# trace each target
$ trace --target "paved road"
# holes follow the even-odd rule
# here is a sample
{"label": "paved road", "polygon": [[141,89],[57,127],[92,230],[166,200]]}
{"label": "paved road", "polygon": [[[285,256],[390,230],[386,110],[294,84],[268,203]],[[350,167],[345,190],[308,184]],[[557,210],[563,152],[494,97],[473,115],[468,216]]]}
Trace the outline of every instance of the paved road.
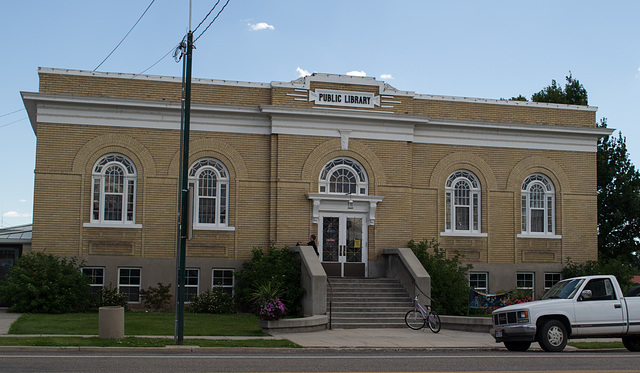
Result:
{"label": "paved road", "polygon": [[4,349],[0,352],[0,370],[7,373],[30,371],[62,372],[77,371],[102,373],[113,372],[323,372],[470,372],[482,371],[503,372],[608,372],[613,373],[640,372],[640,355],[626,352],[581,352],[547,353],[543,352],[511,353],[503,351],[456,351],[417,349],[343,349],[324,348],[318,349],[220,349],[206,348],[164,349],[160,348],[140,349],[41,349],[33,350],[18,348],[12,350]]}

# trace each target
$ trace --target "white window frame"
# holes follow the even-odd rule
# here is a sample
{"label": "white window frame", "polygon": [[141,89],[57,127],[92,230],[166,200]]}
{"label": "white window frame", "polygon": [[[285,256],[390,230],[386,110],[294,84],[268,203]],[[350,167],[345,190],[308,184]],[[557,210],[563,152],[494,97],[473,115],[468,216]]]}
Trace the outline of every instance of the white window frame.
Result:
{"label": "white window frame", "polygon": [[[142,281],[142,269],[138,267],[118,267],[118,292],[121,293],[126,294],[128,303],[141,303],[140,293]],[[138,270],[138,284],[122,283],[123,277],[122,270],[127,270],[129,271],[134,270]],[[130,292],[123,293],[122,290],[124,288],[128,288],[137,289],[137,300],[130,300]],[[129,275],[127,278],[130,279],[135,278],[135,277]]]}
{"label": "white window frame", "polygon": [[[535,292],[535,273],[533,272],[517,272],[516,277],[516,288],[519,290],[527,290],[531,291],[532,298],[534,296]],[[521,286],[521,282],[525,282],[523,281],[529,282],[529,280],[532,286]],[[529,279],[523,278],[521,281],[520,277],[523,276],[521,277],[530,276],[530,280]]]}
{"label": "white window frame", "polygon": [[[544,282],[544,287],[545,291],[549,290],[556,283],[562,280],[562,274],[559,272],[548,272],[543,275],[545,275]],[[549,279],[550,275],[551,276],[557,277],[557,281],[556,279]],[[550,285],[552,286],[548,286],[549,282],[553,282],[554,283]]]}
{"label": "white window frame", "polygon": [[[200,269],[198,268],[186,268],[185,271],[185,303],[190,303],[191,299],[186,295],[188,294],[187,289],[194,289],[195,287],[195,295],[199,297],[200,291],[199,292],[200,276]],[[195,277],[191,276],[189,276],[189,271],[196,271],[196,275]],[[195,278],[196,282],[195,285],[189,283],[189,280]]]}
{"label": "white window frame", "polygon": [[[319,177],[319,193],[325,194],[352,195],[368,195],[368,177],[365,168],[357,161],[351,158],[345,157],[339,157],[328,162],[323,168]],[[342,182],[336,182],[336,179],[342,179],[347,177],[353,178],[353,182],[346,183]]]}
{"label": "white window frame", "polygon": [[[445,231],[440,235],[486,237],[487,233],[482,233],[482,226],[481,222],[482,218],[481,209],[482,202],[481,193],[481,185],[479,180],[473,172],[462,169],[454,172],[448,177],[445,186]],[[468,209],[468,229],[462,229],[457,226],[459,208],[464,208]],[[468,193],[468,196],[458,196],[464,189],[458,189],[458,185],[466,184]],[[462,203],[466,198],[468,202]]]}
{"label": "white window frame", "polygon": [[[488,279],[489,277],[488,272],[469,272],[469,285],[472,289],[483,292],[488,293],[489,289],[489,284]],[[479,281],[483,281],[485,285],[484,287],[476,287],[472,285],[473,281],[477,283]],[[474,276],[484,277],[484,280],[480,280],[476,279],[475,281],[471,279]]]}
{"label": "white window frame", "polygon": [[[127,156],[117,153],[111,153],[103,156],[95,163],[92,172],[90,215],[90,223],[85,223],[84,227],[107,227],[130,228],[141,228],[142,224],[135,224],[137,191],[137,173],[135,165]],[[109,196],[119,196],[122,200],[117,204],[120,208],[120,212],[121,216],[117,219],[107,217],[107,200]],[[114,185],[107,183],[114,178],[108,171],[117,169],[120,171],[122,183],[118,191],[107,190],[107,185]]]}
{"label": "white window frame", "polygon": [[[217,287],[221,287],[224,291],[228,292],[233,296],[235,292],[235,270],[228,268],[212,268],[212,289]],[[225,283],[225,280],[228,280],[230,278],[226,275],[230,273],[231,275],[231,283]],[[220,271],[224,276],[216,276],[216,271]],[[221,279],[224,281],[221,283],[216,283],[216,279]]]}
{"label": "white window frame", "polygon": [[[555,212],[556,208],[555,201],[555,188],[551,180],[544,174],[535,173],[530,175],[523,181],[521,189],[521,233],[517,237],[524,238],[552,238],[557,239],[562,237],[555,234],[556,218]],[[533,210],[542,212],[543,216],[542,231],[532,231]],[[534,198],[538,199],[537,207],[535,202]]]}
{"label": "white window frame", "polygon": [[[105,276],[105,267],[93,266],[87,267],[82,267],[82,273],[90,277],[91,281],[90,286],[91,286],[92,294],[96,294],[104,288]],[[98,270],[102,271],[101,277],[102,283],[96,282],[97,277],[95,273]],[[86,272],[89,271],[89,273]]]}
{"label": "white window frame", "polygon": [[[225,165],[217,159],[209,157],[205,157],[198,160],[192,164],[189,170],[189,184],[193,189],[193,228],[196,230],[235,230],[235,228],[229,226],[229,198],[230,180],[229,173]],[[201,204],[199,203],[201,199],[214,200],[215,205],[213,208],[213,222],[201,222]],[[215,185],[208,186],[200,184],[206,181],[206,173],[215,179]],[[205,195],[201,192],[208,189],[215,194],[215,196]]]}

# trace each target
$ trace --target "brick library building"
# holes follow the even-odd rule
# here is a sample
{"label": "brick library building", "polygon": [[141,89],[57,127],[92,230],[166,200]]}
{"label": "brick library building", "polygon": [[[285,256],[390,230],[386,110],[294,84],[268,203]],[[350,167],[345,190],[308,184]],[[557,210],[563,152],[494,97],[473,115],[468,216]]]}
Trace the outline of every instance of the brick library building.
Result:
{"label": "brick library building", "polygon": [[[317,235],[318,258],[327,276],[376,278],[390,276],[383,253],[386,249],[406,247],[409,240],[436,239],[449,256],[461,253],[463,262],[472,264],[470,286],[489,293],[523,287],[539,295],[558,279],[568,257],[575,262],[597,259],[597,214],[596,161],[597,139],[611,131],[596,127],[596,107],[431,95],[399,90],[374,78],[316,73],[293,81],[267,83],[193,79],[188,181],[193,187],[193,238],[187,242],[186,294],[197,294],[216,285],[233,290],[234,274],[251,255],[253,247],[291,246]],[[128,294],[130,303],[139,302],[139,290],[161,283],[175,283],[175,274],[180,165],[182,78],[39,68],[39,92],[21,92],[37,140],[35,174],[33,233],[31,250],[82,259],[95,287],[113,285]]]}

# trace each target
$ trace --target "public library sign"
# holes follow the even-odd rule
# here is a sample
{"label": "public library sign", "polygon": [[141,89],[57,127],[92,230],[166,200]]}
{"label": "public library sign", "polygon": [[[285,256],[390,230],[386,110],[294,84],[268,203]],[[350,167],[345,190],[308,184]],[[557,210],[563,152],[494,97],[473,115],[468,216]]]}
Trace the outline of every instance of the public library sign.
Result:
{"label": "public library sign", "polygon": [[374,108],[375,105],[380,106],[380,96],[375,96],[373,93],[363,92],[341,91],[317,89],[317,90],[309,92],[309,101],[314,102],[318,105],[323,105],[338,106],[360,108]]}

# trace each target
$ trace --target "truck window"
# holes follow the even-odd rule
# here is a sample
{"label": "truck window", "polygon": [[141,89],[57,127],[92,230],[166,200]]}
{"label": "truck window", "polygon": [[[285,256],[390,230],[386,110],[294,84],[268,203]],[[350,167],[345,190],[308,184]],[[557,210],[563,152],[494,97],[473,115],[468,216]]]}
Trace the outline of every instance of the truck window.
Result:
{"label": "truck window", "polygon": [[592,290],[592,297],[589,299],[584,299],[590,301],[615,300],[616,298],[613,285],[610,279],[606,278],[601,279],[593,279],[588,282],[584,289],[585,290]]}
{"label": "truck window", "polygon": [[555,284],[541,299],[568,299],[573,297],[584,281],[583,279],[575,279],[569,280],[561,281]]}

